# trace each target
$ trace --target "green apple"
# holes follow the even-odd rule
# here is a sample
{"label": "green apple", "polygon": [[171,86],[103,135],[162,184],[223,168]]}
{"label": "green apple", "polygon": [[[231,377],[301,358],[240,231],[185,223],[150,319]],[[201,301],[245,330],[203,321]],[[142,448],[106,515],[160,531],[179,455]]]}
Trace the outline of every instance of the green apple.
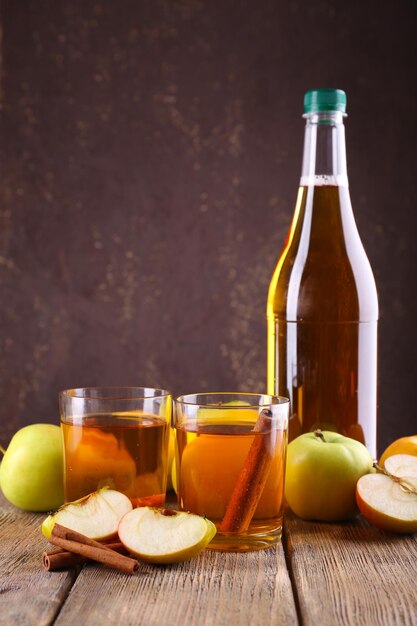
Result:
{"label": "green apple", "polygon": [[26,510],[37,511],[47,511],[59,507],[64,502],[63,471],[63,448],[61,432],[59,426],[48,424],[32,424],[21,429],[14,435],[5,453],[0,468],[0,484],[4,495],[12,504]]}
{"label": "green apple", "polygon": [[373,468],[373,457],[362,443],[334,432],[326,431],[317,431],[300,435],[288,445],[285,486],[285,497],[292,511],[301,518],[310,520],[333,521],[349,519],[358,512],[355,495],[357,482],[360,477],[371,472]]}
{"label": "green apple", "polygon": [[127,512],[132,510],[132,504],[128,497],[120,492],[105,487],[78,500],[64,505],[54,514],[48,516],[42,524],[41,530],[45,537],[49,538],[56,523],[76,531],[94,540],[102,540],[111,538],[117,535],[117,531],[120,520]]}
{"label": "green apple", "polygon": [[190,559],[206,548],[216,533],[216,526],[209,520],[200,516],[185,512],[147,507],[139,507],[128,513],[121,519],[118,530],[119,539],[131,554],[135,555],[148,562],[157,563],[174,563]]}

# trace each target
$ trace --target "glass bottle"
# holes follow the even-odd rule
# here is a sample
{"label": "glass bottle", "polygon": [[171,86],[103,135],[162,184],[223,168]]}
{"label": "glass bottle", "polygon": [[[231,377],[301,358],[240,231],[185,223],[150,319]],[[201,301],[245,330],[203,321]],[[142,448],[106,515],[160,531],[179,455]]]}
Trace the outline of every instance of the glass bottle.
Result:
{"label": "glass bottle", "polygon": [[320,89],[307,92],[304,99],[306,125],[301,180],[293,219],[270,284],[267,306],[268,340],[268,393],[288,396],[291,401],[289,439],[316,429],[334,430],[363,442],[376,459],[377,341],[378,302],[373,273],[359,236],[352,209],[348,185],[344,128],[343,120],[346,108],[346,93],[335,89]]}

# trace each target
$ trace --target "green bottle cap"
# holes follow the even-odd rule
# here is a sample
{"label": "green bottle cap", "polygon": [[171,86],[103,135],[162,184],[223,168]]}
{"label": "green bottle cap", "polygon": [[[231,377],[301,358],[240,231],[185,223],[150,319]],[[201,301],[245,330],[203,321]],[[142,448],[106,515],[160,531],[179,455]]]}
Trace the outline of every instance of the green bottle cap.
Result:
{"label": "green bottle cap", "polygon": [[346,103],[347,101],[346,94],[343,90],[326,88],[328,89],[317,89],[306,91],[304,98],[304,113],[314,113],[328,111],[338,111],[344,113],[346,112]]}

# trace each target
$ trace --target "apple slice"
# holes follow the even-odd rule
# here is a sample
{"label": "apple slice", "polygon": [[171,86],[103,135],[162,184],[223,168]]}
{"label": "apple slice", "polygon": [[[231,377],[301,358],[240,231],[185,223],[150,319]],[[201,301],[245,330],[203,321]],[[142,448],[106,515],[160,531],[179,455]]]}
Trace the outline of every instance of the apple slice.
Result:
{"label": "apple slice", "polygon": [[206,548],[216,533],[216,526],[206,518],[189,513],[148,507],[140,507],[126,514],[119,523],[118,533],[120,540],[129,552],[148,562],[155,563],[174,563],[190,559]]}
{"label": "apple slice", "polygon": [[400,533],[410,533],[417,532],[417,457],[410,455],[400,455],[389,457],[385,462],[385,473],[369,474],[361,477],[358,481],[356,491],[357,503],[361,513],[369,522],[386,531]]}
{"label": "apple slice", "polygon": [[42,525],[42,532],[46,538],[50,538],[55,522],[83,534],[92,539],[99,540],[108,539],[117,535],[117,531],[120,520],[127,512],[132,510],[132,505],[129,499],[122,493],[107,488],[103,488],[79,500],[64,505],[54,514],[47,516]]}

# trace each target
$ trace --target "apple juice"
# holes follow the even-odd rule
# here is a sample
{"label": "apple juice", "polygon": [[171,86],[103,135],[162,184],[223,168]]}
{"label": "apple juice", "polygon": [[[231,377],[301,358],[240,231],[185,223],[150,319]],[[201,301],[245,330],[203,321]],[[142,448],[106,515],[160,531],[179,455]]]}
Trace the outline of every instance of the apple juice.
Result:
{"label": "apple juice", "polygon": [[289,440],[317,428],[335,431],[364,443],[375,459],[377,455],[377,344],[378,301],[374,277],[357,229],[351,203],[348,182],[343,118],[346,106],[346,95],[342,90],[322,89],[307,92],[305,99],[305,113],[306,123],[302,172],[294,215],[288,235],[271,280],[267,305],[268,337],[268,393],[283,395],[291,400]]}
{"label": "apple juice", "polygon": [[[214,424],[205,424],[200,422],[194,429],[177,427],[177,462],[178,500],[180,510],[186,511],[205,516],[217,525],[218,532],[208,548],[236,551],[243,551],[263,547],[276,541],[276,537],[281,535],[284,476],[286,433],[278,429],[273,429],[267,433],[253,432],[254,423]],[[240,534],[237,539],[219,531],[222,520],[252,443],[255,437],[267,437],[266,445],[271,460],[271,464],[263,491],[248,530]],[[259,534],[266,538],[262,546],[259,541]]]}
{"label": "apple juice", "polygon": [[[367,260],[360,248],[342,242],[346,231],[355,233],[355,226],[349,222],[351,213],[348,190],[342,187],[317,185],[312,187],[301,187],[297,204],[297,223],[291,238],[291,243],[282,255],[271,284],[268,305],[268,383],[270,392],[285,395],[291,399],[291,414],[289,424],[289,437],[290,441],[300,434],[318,429],[333,430],[364,443],[376,457],[376,382],[377,308],[375,287]],[[302,269],[298,270],[297,259],[302,247],[303,260]],[[299,225],[308,217],[309,228]],[[293,312],[289,303],[295,301]]]}
{"label": "apple juice", "polygon": [[169,435],[169,424],[164,420],[153,415],[142,414],[138,415],[95,414],[74,418],[71,423],[62,422],[64,445],[64,466],[65,502],[76,500],[106,485],[123,493],[130,498],[134,506],[141,505],[161,506],[165,502],[167,450]]}

